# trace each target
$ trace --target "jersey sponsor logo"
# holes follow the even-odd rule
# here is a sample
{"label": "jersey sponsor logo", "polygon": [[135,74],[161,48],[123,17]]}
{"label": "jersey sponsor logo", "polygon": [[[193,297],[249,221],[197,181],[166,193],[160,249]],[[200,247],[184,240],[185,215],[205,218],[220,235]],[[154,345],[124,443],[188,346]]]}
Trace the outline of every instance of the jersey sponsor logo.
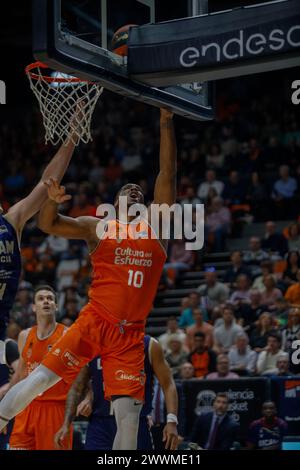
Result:
{"label": "jersey sponsor logo", "polygon": [[0,241],[0,252],[1,256],[3,254],[7,255],[11,254],[11,256],[14,252],[14,241],[4,240],[6,241]]}
{"label": "jersey sponsor logo", "polygon": [[62,355],[62,359],[64,363],[67,367],[77,367],[80,365],[80,361],[78,357],[77,357],[72,353],[68,350],[65,350]]}
{"label": "jersey sponsor logo", "polygon": [[127,381],[138,382],[142,385],[145,385],[145,373],[144,371],[140,371],[140,375],[135,375],[124,372],[126,371],[121,370],[117,370],[115,373],[115,379],[118,381]]}
{"label": "jersey sponsor logo", "polygon": [[0,235],[4,233],[8,233],[8,229],[5,225],[1,225],[0,228]]}
{"label": "jersey sponsor logo", "polygon": [[52,353],[53,355],[58,356],[59,356],[61,352],[60,348],[56,348]]}

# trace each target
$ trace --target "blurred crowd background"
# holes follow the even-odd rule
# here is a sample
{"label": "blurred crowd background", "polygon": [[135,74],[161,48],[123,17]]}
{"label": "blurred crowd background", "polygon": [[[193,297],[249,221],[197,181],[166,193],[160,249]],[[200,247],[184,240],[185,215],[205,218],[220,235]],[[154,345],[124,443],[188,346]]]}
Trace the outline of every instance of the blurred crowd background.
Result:
{"label": "blurred crowd background", "polygon": [[[172,240],[169,245],[169,254],[159,287],[159,295],[180,288],[182,276],[188,272],[203,273],[198,287],[192,289],[181,299],[177,314],[168,315],[164,328],[149,330],[161,342],[175,378],[180,380],[235,379],[242,377],[300,375],[300,366],[292,361],[292,342],[300,338],[300,128],[299,110],[289,102],[284,91],[277,94],[276,81],[272,82],[270,75],[225,81],[218,93],[216,122],[202,123],[175,118],[178,149],[178,176],[177,203],[205,204],[205,247],[197,252],[185,251],[184,241]],[[61,212],[70,216],[95,215],[97,206],[102,203],[112,203],[117,190],[128,181],[140,184],[144,190],[146,203],[151,202],[154,180],[158,170],[159,138],[159,110],[105,92],[93,118],[93,142],[77,149],[64,181],[67,191],[73,198],[60,208]],[[58,320],[68,326],[74,322],[86,302],[90,276],[90,266],[87,248],[83,243],[45,235],[37,229],[34,218],[24,229],[22,244],[23,272],[7,333],[10,338],[17,339],[19,332],[35,323],[32,307],[33,290],[39,284],[51,284],[59,293]],[[29,192],[39,178],[46,163],[55,150],[44,144],[43,129],[38,108],[29,108],[21,115],[13,116],[0,125],[0,199],[5,210]],[[235,250],[232,241],[243,237],[248,226],[264,223],[263,234],[249,236],[246,249]],[[227,268],[220,274],[212,259],[219,254],[227,257]]]}

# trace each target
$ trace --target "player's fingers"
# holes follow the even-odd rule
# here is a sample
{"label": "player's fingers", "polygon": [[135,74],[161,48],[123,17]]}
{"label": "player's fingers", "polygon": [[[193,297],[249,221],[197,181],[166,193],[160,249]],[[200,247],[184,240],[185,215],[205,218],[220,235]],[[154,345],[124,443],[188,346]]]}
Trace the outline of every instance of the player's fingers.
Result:
{"label": "player's fingers", "polygon": [[171,440],[171,444],[170,449],[173,450],[177,450],[178,446],[178,436],[174,435],[173,435]]}
{"label": "player's fingers", "polygon": [[170,449],[171,440],[171,436],[168,432],[167,434],[167,437],[165,447],[165,449]]}

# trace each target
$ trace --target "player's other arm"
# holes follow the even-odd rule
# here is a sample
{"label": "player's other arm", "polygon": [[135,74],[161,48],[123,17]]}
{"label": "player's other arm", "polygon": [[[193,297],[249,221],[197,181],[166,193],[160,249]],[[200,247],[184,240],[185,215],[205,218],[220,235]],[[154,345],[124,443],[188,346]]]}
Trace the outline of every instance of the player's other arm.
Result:
{"label": "player's other arm", "polygon": [[52,178],[45,183],[48,189],[48,199],[40,210],[38,218],[38,227],[46,233],[71,239],[81,239],[86,241],[91,245],[96,244],[99,240],[97,237],[97,227],[100,222],[96,217],[82,217],[74,218],[63,216],[58,213],[58,205],[70,199],[72,197],[65,194],[65,188],[59,185],[57,181]]}
{"label": "player's other arm", "polygon": [[[152,341],[151,357],[153,370],[162,388],[164,394],[167,412],[167,414],[171,414],[177,416],[178,412],[178,398],[176,386],[170,368],[165,359],[162,347],[157,341],[153,340]],[[176,423],[170,422],[166,424],[163,433],[163,439],[166,449],[176,450],[178,445],[178,432]]]}
{"label": "player's other arm", "polygon": [[154,194],[154,204],[162,204],[164,203],[171,206],[176,200],[176,184],[177,162],[177,151],[175,134],[173,122],[173,114],[169,111],[161,108],[160,123],[160,170],[155,183]]}
{"label": "player's other arm", "polygon": [[86,365],[81,370],[72,385],[68,393],[66,401],[65,411],[64,422],[62,426],[54,436],[54,440],[55,444],[58,449],[62,449],[64,440],[70,432],[70,427],[76,415],[77,408],[79,404],[89,389],[90,374],[89,369]]}
{"label": "player's other arm", "polygon": [[44,181],[49,179],[50,177],[55,178],[59,182],[61,181],[67,169],[74,150],[74,144],[71,142],[66,145],[63,144],[55,155],[45,169],[39,182],[28,196],[20,201],[10,208],[6,215],[7,220],[11,223],[18,232],[20,232],[25,224],[31,217],[37,213],[47,198],[47,189],[44,184]]}

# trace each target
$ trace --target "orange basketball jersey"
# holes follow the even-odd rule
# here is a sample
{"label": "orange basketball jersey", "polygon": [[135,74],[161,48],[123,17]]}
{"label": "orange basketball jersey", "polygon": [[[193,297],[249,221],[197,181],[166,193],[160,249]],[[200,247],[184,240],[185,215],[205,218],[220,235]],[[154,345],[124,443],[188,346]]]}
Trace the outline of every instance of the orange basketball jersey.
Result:
{"label": "orange basketball jersey", "polygon": [[97,247],[91,255],[91,260],[93,268],[93,275],[91,287],[89,292],[90,302],[96,306],[100,306],[108,315],[107,319],[112,321],[137,322],[145,321],[151,309],[164,264],[166,260],[166,253],[150,226],[143,220],[134,225],[121,223],[122,222],[114,220],[108,222],[105,232]]}
{"label": "orange basketball jersey", "polygon": [[[25,343],[22,353],[22,357],[26,365],[28,375],[39,365],[58,340],[62,337],[66,330],[65,326],[61,324],[57,324],[55,331],[47,338],[40,340],[37,336],[37,326],[33,326],[30,330]],[[67,384],[62,380],[50,388],[41,395],[36,398],[35,401],[65,401],[71,384]]]}

